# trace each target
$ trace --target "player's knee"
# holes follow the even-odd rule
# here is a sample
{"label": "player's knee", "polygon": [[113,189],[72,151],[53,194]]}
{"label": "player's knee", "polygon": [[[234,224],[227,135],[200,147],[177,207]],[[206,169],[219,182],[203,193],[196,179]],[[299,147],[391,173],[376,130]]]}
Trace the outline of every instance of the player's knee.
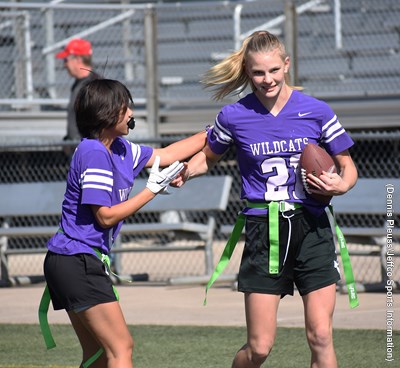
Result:
{"label": "player's knee", "polygon": [[328,327],[330,326],[325,326],[321,325],[314,329],[307,332],[307,336],[309,344],[310,344],[311,348],[318,349],[324,349],[332,345],[332,332],[331,328]]}
{"label": "player's knee", "polygon": [[263,363],[265,362],[271,351],[273,346],[273,341],[259,341],[255,343],[250,345],[250,355],[249,359],[255,366],[259,366]]}
{"label": "player's knee", "polygon": [[133,336],[129,336],[129,337],[130,338],[126,339],[125,344],[125,348],[128,354],[132,355],[134,347],[134,341],[132,337]]}
{"label": "player's knee", "polygon": [[107,352],[108,359],[120,359],[124,360],[128,358],[131,358],[133,354],[134,343],[133,338],[129,335],[122,339],[116,344],[108,351]]}

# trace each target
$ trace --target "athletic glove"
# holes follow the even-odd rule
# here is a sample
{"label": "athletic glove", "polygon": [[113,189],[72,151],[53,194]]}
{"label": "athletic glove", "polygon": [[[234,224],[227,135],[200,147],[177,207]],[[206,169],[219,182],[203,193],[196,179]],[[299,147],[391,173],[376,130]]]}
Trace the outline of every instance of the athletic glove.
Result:
{"label": "athletic glove", "polygon": [[162,192],[163,194],[167,194],[167,187],[170,183],[183,168],[184,167],[183,163],[176,161],[172,164],[161,171],[159,170],[160,158],[159,156],[156,156],[150,172],[150,174],[146,186],[149,190],[156,194]]}

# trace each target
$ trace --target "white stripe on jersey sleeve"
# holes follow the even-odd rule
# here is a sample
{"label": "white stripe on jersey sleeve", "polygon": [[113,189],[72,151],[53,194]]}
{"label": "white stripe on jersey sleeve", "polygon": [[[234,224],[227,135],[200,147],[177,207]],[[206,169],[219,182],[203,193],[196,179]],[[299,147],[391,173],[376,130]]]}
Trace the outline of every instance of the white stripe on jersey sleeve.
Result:
{"label": "white stripe on jersey sleeve", "polygon": [[104,184],[112,186],[113,184],[113,178],[108,177],[104,176],[96,175],[85,175],[83,179],[83,182],[84,184],[90,182],[104,183]]}
{"label": "white stripe on jersey sleeve", "polygon": [[111,192],[112,190],[112,188],[108,186],[104,185],[99,185],[91,183],[85,184],[85,182],[82,186],[82,189],[88,189],[88,188],[92,189],[96,189],[105,190]]}
{"label": "white stripe on jersey sleeve", "polygon": [[84,171],[81,175],[81,185],[82,189],[85,188],[95,188],[97,187],[108,191],[112,189],[113,183],[113,175],[112,171],[101,169],[90,168]]}
{"label": "white stripe on jersey sleeve", "polygon": [[322,139],[324,143],[328,143],[330,142],[338,136],[344,133],[345,131],[343,127],[341,125],[336,115],[322,127]]}
{"label": "white stripe on jersey sleeve", "polygon": [[329,143],[330,142],[337,137],[344,133],[344,129],[343,128],[339,131],[338,131],[327,139],[323,141],[326,143]]}
{"label": "white stripe on jersey sleeve", "polygon": [[328,129],[328,128],[331,124],[336,122],[337,120],[338,122],[337,115],[334,115],[332,119],[327,122],[327,123],[322,126],[322,131],[324,131]]}
{"label": "white stripe on jersey sleeve", "polygon": [[130,143],[133,159],[133,169],[135,169],[137,167],[139,159],[141,155],[141,149],[140,145],[129,142],[129,145]]}
{"label": "white stripe on jersey sleeve", "polygon": [[89,168],[85,170],[85,171],[81,176],[81,177],[86,175],[86,173],[96,173],[101,174],[108,175],[112,177],[113,175],[112,171],[102,169],[94,168]]}
{"label": "white stripe on jersey sleeve", "polygon": [[213,130],[218,142],[225,145],[230,145],[233,139],[229,131],[223,128],[219,122],[218,121],[218,116],[215,121],[215,124]]}

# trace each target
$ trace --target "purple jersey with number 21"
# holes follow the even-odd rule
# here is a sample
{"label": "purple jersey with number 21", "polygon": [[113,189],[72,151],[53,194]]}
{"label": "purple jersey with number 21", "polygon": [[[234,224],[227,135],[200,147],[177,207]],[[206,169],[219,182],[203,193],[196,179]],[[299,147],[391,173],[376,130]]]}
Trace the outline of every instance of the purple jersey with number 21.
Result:
{"label": "purple jersey with number 21", "polygon": [[[217,116],[212,132],[208,136],[208,142],[213,152],[217,154],[222,154],[232,145],[236,147],[238,161],[242,183],[241,198],[253,202],[285,201],[301,203],[315,214],[323,213],[324,205],[307,196],[304,190],[297,168],[300,156],[305,146],[309,143],[319,144],[331,155],[337,154],[347,149],[353,145],[353,141],[345,131],[332,109],[324,102],[294,90],[286,104],[277,116],[272,115],[262,104],[252,92],[237,102],[223,107]],[[261,210],[245,208],[244,213],[249,214],[258,214]]]}

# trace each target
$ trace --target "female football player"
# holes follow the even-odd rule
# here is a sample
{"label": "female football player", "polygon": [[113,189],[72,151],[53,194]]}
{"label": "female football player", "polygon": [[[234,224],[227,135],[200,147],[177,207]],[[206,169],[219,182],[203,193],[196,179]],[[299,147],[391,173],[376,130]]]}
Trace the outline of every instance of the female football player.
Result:
{"label": "female football player", "polygon": [[[44,265],[44,271],[54,310],[66,310],[83,349],[82,367],[132,367],[133,340],[128,329],[109,275],[109,265],[104,264],[125,218],[135,213],[158,194],[163,192],[184,164],[178,162],[202,150],[206,141],[205,131],[165,147],[156,149],[122,139],[134,126],[131,94],[123,84],[115,80],[95,79],[84,86],[79,92],[75,105],[77,124],[83,139],[76,149],[71,162],[62,209],[62,215],[58,232],[49,240],[47,253]],[[135,179],[142,170],[151,167],[146,188],[134,196],[129,198]],[[169,166],[160,171],[159,166]]]}
{"label": "female football player", "polygon": [[204,86],[214,88],[214,98],[220,100],[231,94],[240,94],[250,85],[252,91],[235,103],[224,106],[217,116],[213,128],[209,130],[207,143],[203,150],[192,158],[173,184],[180,187],[187,179],[206,173],[230,147],[235,147],[242,181],[241,199],[248,201],[240,216],[245,217],[245,230],[246,238],[238,278],[238,290],[244,293],[244,299],[247,328],[247,340],[237,353],[232,364],[232,368],[259,368],[267,358],[273,346],[277,327],[277,311],[281,298],[287,294],[293,295],[295,285],[303,299],[307,341],[311,351],[311,368],[337,368],[337,363],[332,336],[332,320],[335,304],[336,283],[340,278],[332,232],[325,209],[326,205],[317,201],[306,194],[297,168],[302,151],[307,144],[312,143],[322,145],[333,158],[337,167],[337,173],[324,172],[319,178],[309,174],[307,183],[314,187],[314,193],[325,195],[343,195],[355,185],[357,178],[357,171],[348,150],[354,143],[341,125],[336,115],[326,103],[306,95],[287,83],[290,61],[284,46],[278,38],[266,31],[257,31],[244,40],[241,48],[210,69],[203,78]]}

